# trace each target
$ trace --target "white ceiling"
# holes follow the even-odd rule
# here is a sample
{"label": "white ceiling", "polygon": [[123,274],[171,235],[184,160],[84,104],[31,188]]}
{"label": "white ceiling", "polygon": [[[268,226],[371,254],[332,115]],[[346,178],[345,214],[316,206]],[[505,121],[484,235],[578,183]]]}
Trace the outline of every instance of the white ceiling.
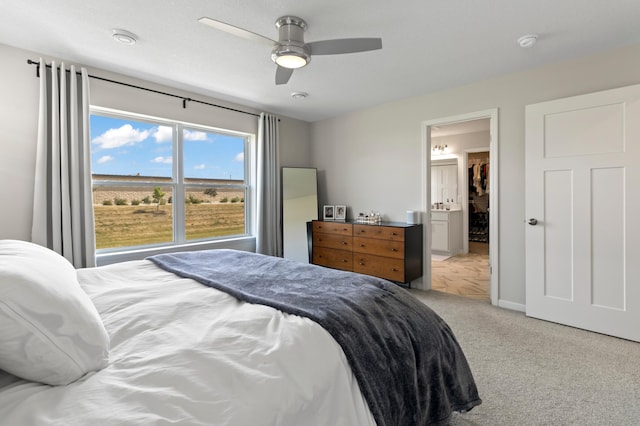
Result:
{"label": "white ceiling", "polygon": [[[458,86],[504,74],[595,52],[640,43],[640,0],[483,0],[408,0],[393,2],[386,0],[133,0],[3,0],[0,9],[0,43],[33,51],[85,65],[128,75],[308,121],[316,121],[362,108]],[[275,19],[283,15],[296,15],[308,21],[305,41],[355,37],[382,37],[383,50],[363,53],[314,57],[308,66],[295,71],[288,85],[275,86],[275,69],[268,47],[208,27],[198,22],[198,17],[207,16],[276,39]],[[133,46],[118,44],[111,37],[113,28],[122,28],[135,34],[139,41]],[[539,33],[539,42],[530,49],[521,49],[515,40],[528,33]],[[307,99],[292,99],[294,90],[310,93]]]}

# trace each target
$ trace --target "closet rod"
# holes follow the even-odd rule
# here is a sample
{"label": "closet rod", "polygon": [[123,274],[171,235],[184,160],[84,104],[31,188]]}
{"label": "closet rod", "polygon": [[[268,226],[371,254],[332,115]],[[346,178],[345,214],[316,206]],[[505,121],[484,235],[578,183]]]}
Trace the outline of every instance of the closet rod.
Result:
{"label": "closet rod", "polygon": [[469,158],[468,160],[468,164],[469,166],[477,164],[488,164],[489,162],[489,158],[487,157],[483,158]]}
{"label": "closet rod", "polygon": [[[181,99],[183,108],[186,108],[187,102],[193,102],[228,110],[258,117],[261,115],[253,113],[232,108],[199,100],[177,95],[157,90],[147,88],[127,83],[92,75],[88,75],[90,78],[120,85],[167,96]],[[39,65],[39,62],[27,58],[27,63],[30,65]],[[36,74],[38,78],[40,77],[39,72],[39,68],[36,68]],[[51,65],[46,64],[46,68],[51,68]],[[75,74],[80,75],[80,72]]]}

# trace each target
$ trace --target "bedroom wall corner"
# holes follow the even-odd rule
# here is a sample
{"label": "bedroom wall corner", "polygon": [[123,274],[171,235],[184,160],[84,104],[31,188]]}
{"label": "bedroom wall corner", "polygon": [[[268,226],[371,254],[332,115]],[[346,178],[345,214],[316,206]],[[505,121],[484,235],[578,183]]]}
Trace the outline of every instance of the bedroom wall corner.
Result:
{"label": "bedroom wall corner", "polygon": [[310,124],[308,122],[286,117],[281,117],[280,128],[280,167],[311,167]]}
{"label": "bedroom wall corner", "polygon": [[3,206],[0,223],[0,239],[31,240],[31,225],[37,133],[39,95],[39,83],[35,67],[27,65],[27,58],[38,59],[40,55],[0,44],[0,60],[3,69],[0,81],[0,92],[2,96],[0,103],[0,179],[3,183],[0,187],[0,198]]}

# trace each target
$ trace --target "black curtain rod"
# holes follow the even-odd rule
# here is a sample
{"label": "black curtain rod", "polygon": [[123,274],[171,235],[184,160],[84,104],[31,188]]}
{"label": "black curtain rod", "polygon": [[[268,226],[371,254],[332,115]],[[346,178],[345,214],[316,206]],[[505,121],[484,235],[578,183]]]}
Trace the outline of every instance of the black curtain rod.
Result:
{"label": "black curtain rod", "polygon": [[[190,98],[169,93],[147,88],[127,83],[92,75],[88,75],[90,78],[133,88],[163,95],[176,98],[181,99],[183,108],[186,108],[187,102],[194,102],[214,107],[259,117],[259,114],[257,114],[228,107]],[[39,65],[39,62],[27,58],[27,63],[31,65]],[[36,74],[38,78],[40,77],[39,72],[39,68],[36,68]],[[46,64],[46,68],[51,68],[51,65]],[[80,75],[80,72],[75,74]],[[69,72],[71,71],[67,70],[65,71]]]}

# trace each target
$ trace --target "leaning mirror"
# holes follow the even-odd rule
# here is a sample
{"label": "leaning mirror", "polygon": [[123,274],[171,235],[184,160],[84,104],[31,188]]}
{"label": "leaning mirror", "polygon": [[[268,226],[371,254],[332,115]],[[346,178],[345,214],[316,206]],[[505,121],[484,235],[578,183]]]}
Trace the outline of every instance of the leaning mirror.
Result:
{"label": "leaning mirror", "polygon": [[282,190],[283,250],[283,258],[309,263],[309,255],[307,235],[307,222],[318,218],[317,185],[317,170],[313,168],[296,168],[282,167]]}

